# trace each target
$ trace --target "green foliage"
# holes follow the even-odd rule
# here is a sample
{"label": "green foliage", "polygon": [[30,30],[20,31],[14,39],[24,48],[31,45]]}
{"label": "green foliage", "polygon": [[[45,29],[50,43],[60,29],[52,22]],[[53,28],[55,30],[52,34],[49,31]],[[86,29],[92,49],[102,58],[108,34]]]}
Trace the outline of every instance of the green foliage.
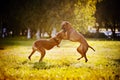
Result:
{"label": "green foliage", "polygon": [[87,32],[88,26],[94,26],[95,24],[95,19],[94,15],[96,10],[96,6],[95,6],[96,4],[96,0],[85,0],[87,1],[78,0],[78,2],[79,3],[75,4],[75,11],[74,9],[75,15],[75,26],[79,31],[84,33]]}
{"label": "green foliage", "polygon": [[103,27],[101,28],[111,29],[112,33],[113,31],[113,36],[115,36],[114,31],[116,31],[117,28],[119,30],[120,17],[119,13],[120,15],[118,0],[110,0],[112,1],[108,0],[101,0],[101,1],[97,3],[96,7],[96,9],[97,7],[95,16],[96,18],[96,22],[100,25],[96,27],[100,28]]}
{"label": "green foliage", "polygon": [[[18,2],[17,0],[12,0],[14,1],[10,1],[9,8],[10,11],[9,16],[7,21],[8,21],[15,31],[16,29],[18,33],[20,31],[18,30],[23,30],[27,28],[30,28],[35,31],[38,29],[40,29],[40,32],[48,32],[50,34],[51,30],[52,32],[53,27],[56,27],[58,31],[59,29],[60,31],[60,25],[63,20],[67,20],[71,22],[75,28],[82,32],[85,31],[83,32],[87,31],[87,29],[88,25],[93,26],[95,21],[94,14],[96,9],[95,5],[97,0],[46,0],[48,1],[40,0],[34,0],[24,1],[22,0]],[[19,4],[19,5],[16,4],[20,3]]]}
{"label": "green foliage", "polygon": [[[4,50],[0,50],[0,80],[44,80],[89,80],[119,80],[120,78],[120,72],[119,74],[120,68],[120,51],[119,46],[120,48],[120,42],[118,41],[105,41],[93,40],[95,41],[88,40],[88,42],[91,46],[95,48],[96,52],[94,52],[90,49],[88,50],[87,55],[89,61],[86,63],[84,62],[84,58],[79,61],[77,61],[77,58],[79,58],[81,54],[77,53],[76,49],[79,45],[79,43],[77,43],[66,41],[62,41],[61,45],[60,43],[61,48],[58,48],[56,47],[51,50],[47,51],[47,53],[45,57],[42,62],[39,63],[38,61],[40,57],[40,55],[37,51],[32,57],[32,59],[30,62],[27,58],[31,51],[31,45],[33,41],[33,40],[28,41],[26,40],[19,41],[18,39],[16,40],[14,39],[14,44],[12,44],[13,42],[12,40],[1,40],[0,42],[2,43]],[[10,42],[10,43],[8,46],[7,44]]]}

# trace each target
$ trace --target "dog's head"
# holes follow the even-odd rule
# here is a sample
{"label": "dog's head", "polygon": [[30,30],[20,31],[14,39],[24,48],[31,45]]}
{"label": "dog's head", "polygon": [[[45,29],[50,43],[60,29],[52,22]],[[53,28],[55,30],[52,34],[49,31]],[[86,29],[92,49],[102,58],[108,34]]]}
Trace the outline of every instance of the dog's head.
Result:
{"label": "dog's head", "polygon": [[66,34],[64,33],[67,33],[63,30],[62,30],[60,31],[56,34],[56,36],[57,38],[63,40],[61,39],[66,39]]}
{"label": "dog's head", "polygon": [[63,21],[61,25],[61,27],[64,31],[65,32],[70,29],[72,28],[71,25],[71,23],[67,21]]}
{"label": "dog's head", "polygon": [[59,44],[64,37],[64,31],[62,30],[58,32],[53,38],[56,43]]}

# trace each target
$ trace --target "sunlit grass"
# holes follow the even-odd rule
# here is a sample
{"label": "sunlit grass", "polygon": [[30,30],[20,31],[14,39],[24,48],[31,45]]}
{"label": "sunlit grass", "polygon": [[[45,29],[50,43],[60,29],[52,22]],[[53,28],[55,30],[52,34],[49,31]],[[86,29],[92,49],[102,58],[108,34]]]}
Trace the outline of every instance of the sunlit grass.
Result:
{"label": "sunlit grass", "polygon": [[89,61],[86,63],[85,64],[84,58],[79,61],[76,59],[80,57],[80,55],[76,50],[76,49],[79,45],[79,43],[72,42],[68,41],[61,41],[63,42],[59,45],[61,46],[60,48],[54,47],[53,49],[46,52],[46,55],[42,62],[39,63],[40,54],[37,52],[31,57],[32,61],[29,61],[27,58],[31,51],[31,47],[32,43],[34,40],[21,40],[23,41],[17,40],[1,40],[1,44],[0,47],[4,48],[2,49],[4,50],[0,50],[0,80],[119,80],[120,78],[120,42],[118,41],[104,41],[92,40],[94,41],[88,40],[88,42],[91,46],[95,48],[96,51],[94,52],[90,49],[88,50],[87,55]]}

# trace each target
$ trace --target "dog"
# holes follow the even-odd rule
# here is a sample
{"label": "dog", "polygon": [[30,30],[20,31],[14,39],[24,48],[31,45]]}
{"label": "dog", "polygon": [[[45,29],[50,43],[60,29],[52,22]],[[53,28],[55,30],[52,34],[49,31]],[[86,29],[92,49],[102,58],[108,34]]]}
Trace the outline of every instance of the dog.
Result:
{"label": "dog", "polygon": [[30,55],[28,57],[29,60],[31,60],[31,56],[36,52],[34,51],[39,51],[37,52],[41,53],[41,56],[39,60],[40,63],[43,59],[46,53],[46,50],[50,50],[51,49],[55,46],[59,47],[59,45],[64,35],[64,31],[60,30],[62,31],[59,32],[53,37],[49,39],[40,39],[34,42],[32,47],[32,51]]}
{"label": "dog", "polygon": [[95,51],[94,48],[91,47],[87,42],[84,36],[78,32],[72,27],[71,23],[67,21],[63,21],[61,25],[61,27],[64,32],[66,37],[64,37],[65,40],[69,40],[75,42],[79,42],[80,44],[80,45],[77,49],[77,50],[81,55],[81,57],[76,60],[79,60],[84,57],[85,58],[85,62],[89,61],[88,60],[86,56],[86,52],[88,51],[88,48],[90,48],[94,51]]}

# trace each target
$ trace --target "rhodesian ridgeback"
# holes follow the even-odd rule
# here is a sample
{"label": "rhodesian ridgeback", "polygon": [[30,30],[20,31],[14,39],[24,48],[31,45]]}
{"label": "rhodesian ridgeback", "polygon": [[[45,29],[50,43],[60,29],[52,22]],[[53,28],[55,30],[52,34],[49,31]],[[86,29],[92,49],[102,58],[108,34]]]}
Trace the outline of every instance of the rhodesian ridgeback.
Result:
{"label": "rhodesian ridgeback", "polygon": [[42,54],[41,55],[39,62],[42,61],[42,60],[44,57],[46,53],[45,49],[46,50],[49,50],[53,48],[55,46],[60,47],[57,45],[59,45],[62,39],[62,36],[64,36],[64,32],[62,31],[61,31],[57,33],[55,37],[48,39],[40,39],[34,42],[32,47],[32,51],[30,55],[28,57],[29,60],[31,60],[31,56],[36,52],[34,51],[37,51]]}
{"label": "rhodesian ridgeback", "polygon": [[77,49],[77,50],[81,55],[81,57],[76,60],[79,60],[84,57],[85,58],[85,62],[89,61],[88,60],[86,56],[86,52],[88,51],[88,48],[90,48],[94,51],[95,51],[87,42],[84,36],[78,32],[72,27],[71,23],[70,23],[67,21],[63,21],[61,25],[61,27],[64,31],[66,36],[65,39],[75,42],[80,42],[80,45]]}

